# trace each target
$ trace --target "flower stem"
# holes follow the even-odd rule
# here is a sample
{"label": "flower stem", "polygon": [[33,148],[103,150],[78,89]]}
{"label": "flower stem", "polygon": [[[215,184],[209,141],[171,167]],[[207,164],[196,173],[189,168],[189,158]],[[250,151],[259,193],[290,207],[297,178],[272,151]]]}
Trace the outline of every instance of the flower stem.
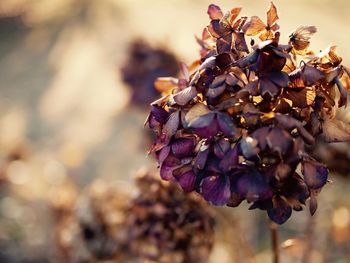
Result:
{"label": "flower stem", "polygon": [[270,222],[270,229],[272,246],[273,254],[273,263],[279,263],[279,249],[278,232],[278,225],[275,223],[271,221]]}

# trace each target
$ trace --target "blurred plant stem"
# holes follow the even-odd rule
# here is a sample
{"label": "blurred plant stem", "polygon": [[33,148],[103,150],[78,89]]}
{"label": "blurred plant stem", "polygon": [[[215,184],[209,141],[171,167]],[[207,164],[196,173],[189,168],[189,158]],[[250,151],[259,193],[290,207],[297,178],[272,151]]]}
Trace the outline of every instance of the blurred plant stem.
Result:
{"label": "blurred plant stem", "polygon": [[314,216],[310,216],[307,223],[306,236],[306,243],[305,250],[304,250],[302,262],[305,263],[312,263],[312,252],[314,247],[313,244],[314,238],[315,220],[315,214]]}
{"label": "blurred plant stem", "polygon": [[[251,263],[256,263],[252,250],[250,245],[244,236],[238,220],[232,213],[224,209],[216,209],[212,211],[214,211],[215,215],[220,222],[223,233],[223,240],[229,244],[231,248],[235,248],[234,251],[236,251],[232,257],[232,262],[242,262],[242,257],[244,260],[244,262]],[[242,251],[244,254],[237,253],[237,251]]]}
{"label": "blurred plant stem", "polygon": [[279,249],[278,232],[278,225],[272,221],[270,221],[270,228],[271,238],[273,254],[273,263],[279,263]]}

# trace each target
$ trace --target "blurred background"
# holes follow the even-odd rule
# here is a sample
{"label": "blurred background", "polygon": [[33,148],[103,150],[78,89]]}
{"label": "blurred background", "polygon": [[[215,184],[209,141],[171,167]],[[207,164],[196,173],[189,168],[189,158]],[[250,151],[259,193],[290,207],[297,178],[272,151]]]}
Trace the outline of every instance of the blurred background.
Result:
{"label": "blurred background", "polygon": [[[0,176],[0,262],[65,262],[57,253],[53,229],[55,221],[51,211],[53,206],[58,206],[77,195],[88,185],[97,180],[131,187],[134,174],[141,167],[156,168],[154,160],[146,154],[151,141],[151,135],[142,128],[148,109],[147,104],[157,96],[151,88],[153,79],[158,76],[176,75],[178,70],[172,66],[180,61],[188,64],[199,57],[199,48],[193,35],[200,35],[203,28],[208,22],[207,7],[212,1],[196,0],[0,0],[0,155],[1,159]],[[313,262],[350,262],[350,191],[349,172],[350,149],[346,143],[318,150],[320,158],[337,168],[337,160],[343,164],[341,171],[334,171],[331,177],[333,183],[327,186],[319,198],[319,208],[314,220],[310,220],[307,211],[296,213],[282,228],[281,243],[287,240],[283,245],[283,262],[299,262],[301,250],[308,246],[307,239],[313,237],[312,254]],[[319,31],[312,39],[311,49],[321,50],[332,44],[336,44],[346,66],[350,64],[349,42],[350,38],[350,2],[346,0],[296,0],[292,1],[274,0],[279,11],[282,41],[287,42],[289,33],[302,24],[316,25]],[[269,234],[265,227],[265,214],[258,211],[247,211],[247,204],[235,209],[223,209],[235,219],[236,224],[231,239],[237,239],[236,235],[243,232],[255,262],[270,262]],[[238,6],[243,8],[242,15],[257,15],[264,19],[269,0],[223,0],[213,2],[225,10]],[[230,257],[231,243],[222,242],[222,246],[214,249],[211,262],[235,262]]]}

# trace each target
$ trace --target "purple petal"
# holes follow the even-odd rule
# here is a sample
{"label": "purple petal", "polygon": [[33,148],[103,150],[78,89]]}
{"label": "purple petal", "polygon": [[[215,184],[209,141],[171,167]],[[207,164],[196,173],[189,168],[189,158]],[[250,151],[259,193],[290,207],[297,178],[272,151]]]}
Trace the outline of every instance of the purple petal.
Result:
{"label": "purple petal", "polygon": [[229,141],[222,138],[214,144],[214,153],[217,157],[221,159],[224,158],[225,155],[228,150],[229,150],[230,146],[230,145]]}
{"label": "purple petal", "polygon": [[237,130],[230,116],[224,113],[218,113],[217,116],[217,120],[219,127],[220,130],[224,135],[229,136],[234,136],[237,132]]}
{"label": "purple petal", "polygon": [[257,140],[251,137],[241,138],[239,146],[242,153],[245,158],[250,159],[255,158],[259,152],[259,148],[257,146],[258,143]]}
{"label": "purple petal", "polygon": [[165,146],[167,147],[162,148],[159,152],[158,156],[157,156],[159,164],[162,164],[164,161],[168,156],[170,152],[170,146]]}
{"label": "purple petal", "polygon": [[189,192],[193,191],[195,187],[196,177],[192,170],[190,170],[176,177],[177,180],[182,188],[185,192]]}
{"label": "purple petal", "polygon": [[268,134],[270,130],[270,128],[268,127],[262,127],[253,132],[252,137],[258,141],[259,147],[262,151],[264,151],[267,145],[266,140]]}
{"label": "purple petal", "polygon": [[152,105],[150,115],[154,117],[155,120],[161,124],[165,124],[167,120],[168,116],[169,118],[169,113],[163,108],[158,106]]}
{"label": "purple petal", "polygon": [[194,162],[194,166],[199,169],[203,169],[204,168],[208,157],[209,151],[209,146],[207,145],[202,145],[196,157]]}
{"label": "purple petal", "polygon": [[233,149],[229,150],[229,151],[222,160],[219,165],[219,166],[222,170],[222,171],[226,172],[228,171],[238,164],[239,151],[237,144],[236,144]]}
{"label": "purple petal", "polygon": [[223,13],[220,8],[220,7],[214,4],[210,4],[208,7],[208,8],[207,12],[210,18],[210,19],[214,20],[218,20],[222,18],[223,17]]}
{"label": "purple petal", "polygon": [[302,174],[303,172],[305,182],[308,187],[312,189],[318,189],[322,187],[327,183],[328,175],[328,169],[322,164],[315,161],[309,160],[311,161],[306,161],[302,162]]}
{"label": "purple petal", "polygon": [[173,98],[176,103],[181,106],[183,106],[185,105],[189,102],[194,98],[197,96],[197,91],[195,87],[193,86],[189,86],[191,87],[188,87],[178,93],[173,95]]}
{"label": "purple petal", "polygon": [[230,191],[230,184],[228,178],[225,176],[211,176],[204,178],[201,185],[201,192],[204,198],[208,201],[215,205],[223,205],[227,204],[231,194]]}
{"label": "purple petal", "polygon": [[192,155],[192,153],[194,145],[194,139],[192,138],[181,138],[174,140],[175,141],[171,144],[171,148],[172,152],[176,157],[181,158],[186,157]]}
{"label": "purple petal", "polygon": [[218,127],[217,123],[214,118],[216,114],[212,113],[208,113],[210,114],[203,115],[198,117],[192,121],[190,122],[189,126],[190,128],[194,128],[194,132],[199,136],[203,138],[209,138],[215,136],[218,132]]}
{"label": "purple petal", "polygon": [[273,205],[272,208],[268,209],[267,210],[268,215],[271,220],[278,224],[282,224],[287,221],[290,217],[292,213],[292,208],[285,199],[284,199],[279,196],[275,196],[272,201]]}
{"label": "purple petal", "polygon": [[176,158],[172,155],[168,155],[168,156],[163,162],[161,165],[160,170],[160,175],[162,179],[167,180],[173,179],[173,172],[176,168],[177,169],[183,165],[180,160]]}
{"label": "purple petal", "polygon": [[162,141],[166,144],[167,144],[171,137],[176,133],[180,123],[180,112],[178,111],[174,112],[169,116],[169,117],[166,123],[163,128],[162,133]]}
{"label": "purple petal", "polygon": [[176,166],[174,167],[166,165],[167,164],[162,164],[164,165],[161,165],[160,171],[160,175],[163,180],[169,180],[173,179],[173,171],[178,167]]}
{"label": "purple petal", "polygon": [[269,133],[266,139],[268,146],[275,151],[281,154],[282,155],[286,154],[287,152],[291,147],[293,142],[291,137],[288,132],[279,128],[273,128]]}
{"label": "purple petal", "polygon": [[269,185],[267,177],[255,170],[251,169],[246,172],[242,177],[238,179],[237,184],[237,190],[239,194],[246,197],[247,201],[252,202],[259,200],[269,199],[272,195],[272,191]]}
{"label": "purple petal", "polygon": [[197,117],[190,122],[188,126],[190,128],[205,128],[211,125],[212,125],[213,121],[214,121],[215,113],[211,112],[210,113],[203,115],[201,115]]}

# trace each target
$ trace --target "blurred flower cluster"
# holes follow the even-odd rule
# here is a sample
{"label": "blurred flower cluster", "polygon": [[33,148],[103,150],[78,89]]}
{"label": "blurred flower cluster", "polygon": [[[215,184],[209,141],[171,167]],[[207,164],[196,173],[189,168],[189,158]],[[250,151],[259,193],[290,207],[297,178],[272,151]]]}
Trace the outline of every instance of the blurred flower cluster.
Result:
{"label": "blurred flower cluster", "polygon": [[[316,197],[328,180],[328,167],[309,156],[306,146],[315,144],[315,138],[320,137],[326,142],[350,141],[350,125],[336,118],[336,109],[347,105],[347,92],[350,88],[350,70],[341,64],[342,60],[336,53],[335,46],[328,47],[317,55],[309,49],[310,38],[317,31],[315,26],[300,26],[290,35],[288,44],[280,44],[277,8],[271,3],[267,16],[266,23],[256,16],[239,18],[240,8],[235,8],[224,14],[218,6],[210,5],[208,9],[210,23],[203,31],[201,38],[197,39],[201,47],[200,58],[189,67],[182,66],[182,78],[159,78],[154,85],[165,95],[151,104],[151,110],[146,123],[155,133],[157,137],[150,151],[155,153],[160,166],[160,174],[163,179],[177,181],[186,192],[197,191],[208,201],[216,205],[238,206],[245,199],[251,204],[251,209],[258,208],[266,210],[269,217],[278,224],[284,223],[291,215],[293,210],[300,211],[310,197],[309,211],[314,214],[317,208]],[[251,38],[250,45],[246,41],[247,36]]]}
{"label": "blurred flower cluster", "polygon": [[94,183],[78,198],[73,188],[67,193],[68,187],[64,187],[62,194],[68,198],[59,198],[65,202],[53,202],[53,211],[55,211],[56,224],[56,240],[61,254],[66,262],[91,262],[112,260],[116,262],[150,262],[206,262],[213,246],[214,230],[214,220],[211,212],[205,202],[194,194],[184,194],[175,184],[163,182],[149,173],[143,173],[137,179],[138,194],[132,197],[119,187],[108,185],[99,180]]}
{"label": "blurred flower cluster", "polygon": [[159,94],[154,85],[155,80],[159,77],[168,76],[177,76],[179,69],[177,57],[172,52],[161,46],[157,47],[153,47],[143,40],[138,39],[133,41],[130,45],[128,55],[124,65],[121,70],[122,80],[128,85],[131,90],[131,103],[135,105],[147,105],[159,96]]}

